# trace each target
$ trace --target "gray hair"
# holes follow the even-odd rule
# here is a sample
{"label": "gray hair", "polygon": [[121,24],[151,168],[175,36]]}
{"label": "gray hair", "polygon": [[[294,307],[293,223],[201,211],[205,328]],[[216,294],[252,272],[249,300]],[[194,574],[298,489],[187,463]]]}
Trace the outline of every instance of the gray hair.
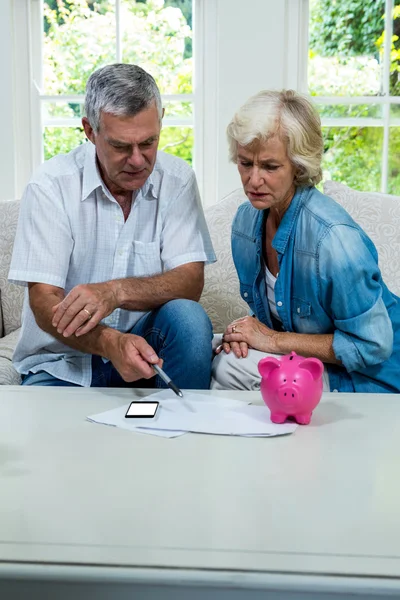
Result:
{"label": "gray hair", "polygon": [[95,133],[99,132],[101,111],[118,116],[133,116],[155,103],[161,122],[162,116],[162,105],[160,93],[154,78],[139,66],[131,64],[115,63],[101,68],[92,73],[87,82],[84,111],[88,120]]}
{"label": "gray hair", "polygon": [[289,159],[296,169],[296,173],[294,183],[299,186],[315,185],[322,180],[321,162],[323,153],[323,141],[320,118],[314,105],[308,98],[292,90],[262,91],[249,99],[234,116],[227,128],[227,134],[229,146],[229,157],[231,161],[237,163],[237,145],[248,146],[256,141],[264,143],[274,136],[278,136],[286,145]]}

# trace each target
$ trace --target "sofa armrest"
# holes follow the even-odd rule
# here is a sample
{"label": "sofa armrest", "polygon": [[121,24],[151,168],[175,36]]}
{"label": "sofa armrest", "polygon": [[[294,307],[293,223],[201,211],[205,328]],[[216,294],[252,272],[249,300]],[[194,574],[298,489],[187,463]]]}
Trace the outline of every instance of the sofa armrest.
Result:
{"label": "sofa armrest", "polygon": [[0,339],[0,385],[19,385],[21,382],[21,376],[14,368],[12,362],[12,357],[20,332],[20,328]]}

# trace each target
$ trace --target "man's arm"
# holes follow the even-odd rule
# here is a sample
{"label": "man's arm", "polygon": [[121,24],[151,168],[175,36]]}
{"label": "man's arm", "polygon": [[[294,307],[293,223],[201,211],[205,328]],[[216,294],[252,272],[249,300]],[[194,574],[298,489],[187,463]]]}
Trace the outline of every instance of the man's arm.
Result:
{"label": "man's arm", "polygon": [[[134,311],[147,311],[157,308],[169,301],[182,298],[198,301],[201,295],[204,284],[204,262],[196,262],[182,265],[162,274],[147,277],[119,279],[96,284],[82,284],[73,288],[65,298],[58,302],[55,307],[52,322],[58,333],[67,338],[76,332],[76,338],[91,331],[107,316],[117,308],[121,308]],[[88,313],[91,317],[88,321]]]}
{"label": "man's arm", "polygon": [[125,381],[134,381],[141,378],[151,378],[155,373],[149,364],[163,364],[154,351],[142,337],[129,334],[123,334],[111,328],[99,325],[89,333],[80,337],[72,336],[67,339],[52,326],[53,312],[53,307],[62,302],[65,295],[64,290],[58,287],[40,283],[29,283],[29,295],[30,305],[38,325],[43,330],[70,347],[83,352],[102,356],[110,360]]}

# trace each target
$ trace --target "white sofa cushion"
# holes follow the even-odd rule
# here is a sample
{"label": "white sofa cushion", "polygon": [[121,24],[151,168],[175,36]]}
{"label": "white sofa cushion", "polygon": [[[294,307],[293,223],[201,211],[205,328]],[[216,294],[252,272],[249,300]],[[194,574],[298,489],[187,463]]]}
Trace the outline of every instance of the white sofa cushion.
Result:
{"label": "white sofa cushion", "polygon": [[21,377],[14,368],[12,364],[12,357],[20,332],[20,328],[0,339],[0,385],[19,385],[21,381]]}
{"label": "white sofa cushion", "polygon": [[3,328],[2,335],[6,335],[14,331],[20,327],[24,290],[24,288],[8,282],[8,275],[18,217],[19,205],[19,201],[4,201],[0,202],[0,229],[1,233],[0,238],[0,288],[2,311],[2,316]]}
{"label": "white sofa cushion", "polygon": [[380,268],[384,280],[390,291],[400,296],[400,197],[376,192],[360,192],[352,189],[343,184],[332,181],[326,181],[323,186],[325,194],[329,196],[342,205],[353,218],[371,238],[377,248]]}
{"label": "white sofa cushion", "polygon": [[205,309],[212,323],[214,332],[223,332],[228,324],[235,319],[248,314],[248,305],[241,299],[238,279],[231,253],[231,225],[238,206],[248,199],[241,188],[231,193],[215,205],[206,208],[204,212],[218,262],[205,267],[205,285],[200,302]]}

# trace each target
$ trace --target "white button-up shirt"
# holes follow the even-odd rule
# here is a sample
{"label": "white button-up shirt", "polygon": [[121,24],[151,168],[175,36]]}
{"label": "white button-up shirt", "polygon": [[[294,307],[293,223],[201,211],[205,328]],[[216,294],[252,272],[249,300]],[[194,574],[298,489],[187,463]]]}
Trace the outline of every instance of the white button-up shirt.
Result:
{"label": "white button-up shirt", "polygon": [[[190,262],[215,262],[215,257],[200,201],[194,172],[186,162],[170,155],[159,152],[153,172],[135,197],[128,219],[124,221],[122,210],[101,179],[96,162],[95,148],[91,142],[87,142],[66,155],[59,155],[42,164],[26,188],[22,199],[9,276],[9,281],[26,286],[28,282],[39,282],[63,288],[67,293],[79,283],[96,283],[120,278],[149,276],[159,274]],[[39,328],[30,307],[28,293],[26,288],[23,308],[21,333],[13,358],[15,368],[21,373],[35,372],[44,370],[58,378],[85,386],[91,386],[91,356],[70,348]],[[101,322],[122,332],[128,332],[145,312],[117,309]]]}

